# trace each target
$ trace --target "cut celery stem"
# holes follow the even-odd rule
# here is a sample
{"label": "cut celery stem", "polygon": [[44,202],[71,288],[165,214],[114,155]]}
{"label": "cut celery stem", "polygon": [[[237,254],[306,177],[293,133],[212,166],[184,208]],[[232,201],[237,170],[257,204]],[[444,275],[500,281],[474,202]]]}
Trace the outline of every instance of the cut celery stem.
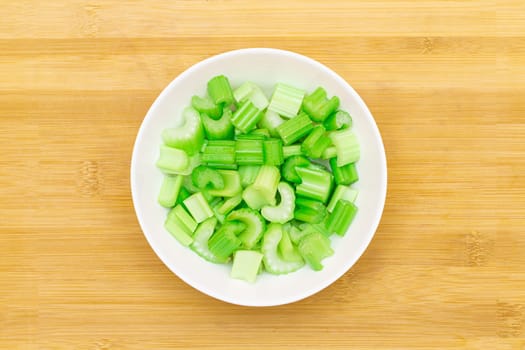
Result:
{"label": "cut celery stem", "polygon": [[191,178],[192,178],[192,182],[197,188],[201,190],[208,189],[219,189],[219,190],[224,188],[224,180],[218,170],[208,167],[200,165],[194,169]]}
{"label": "cut celery stem", "polygon": [[280,115],[289,118],[295,117],[300,109],[303,99],[304,95],[304,91],[288,85],[280,83],[278,83],[275,88],[273,95],[272,95],[268,109],[279,114]]}
{"label": "cut celery stem", "polygon": [[357,207],[352,203],[348,201],[343,200],[339,200],[335,206],[327,221],[327,228],[330,233],[335,233],[341,236],[345,235],[357,212]]}
{"label": "cut celery stem", "polygon": [[258,273],[262,262],[263,254],[259,252],[250,250],[239,250],[234,253],[233,263],[230,275],[232,278],[244,280],[251,283],[255,282]]}
{"label": "cut celery stem", "polygon": [[224,188],[220,189],[210,189],[206,191],[210,195],[218,197],[232,197],[236,195],[241,193],[242,189],[240,181],[240,177],[238,171],[230,170],[219,169],[217,170],[222,177],[224,181]]}
{"label": "cut celery stem", "polygon": [[219,206],[217,210],[220,214],[225,215],[229,214],[232,210],[236,208],[242,201],[242,196],[243,195],[239,194],[222,201],[224,202]]}
{"label": "cut celery stem", "polygon": [[300,145],[296,144],[298,145],[294,145],[284,146],[283,149],[283,158],[288,158],[292,156],[298,156],[303,155],[303,153]]}
{"label": "cut celery stem", "polygon": [[211,140],[205,145],[202,157],[202,162],[210,166],[215,167],[220,167],[229,166],[236,167],[235,160],[235,141],[229,140]]}
{"label": "cut celery stem", "polygon": [[264,218],[269,221],[283,224],[293,219],[294,218],[295,202],[295,194],[294,190],[288,183],[284,182],[279,182],[277,189],[280,195],[281,200],[279,204],[275,206],[265,206],[261,209],[261,213]]}
{"label": "cut celery stem", "polygon": [[208,140],[229,140],[233,139],[234,135],[234,127],[231,121],[232,113],[230,109],[226,108],[225,109],[221,117],[217,120],[213,119],[205,113],[201,113],[201,118],[205,134]]}
{"label": "cut celery stem", "polygon": [[302,181],[298,174],[296,169],[299,167],[308,167],[311,163],[306,157],[300,156],[292,156],[287,158],[282,167],[282,175],[288,182],[299,183]]}
{"label": "cut celery stem", "polygon": [[245,225],[241,223],[225,222],[210,238],[208,241],[208,246],[210,251],[215,255],[221,259],[228,259],[232,254],[236,250],[241,246],[241,240],[237,237],[237,233],[243,230]]}
{"label": "cut celery stem", "polygon": [[330,146],[326,148],[322,154],[321,158],[324,159],[329,159],[333,158],[337,156],[337,150],[335,146]]}
{"label": "cut celery stem", "polygon": [[280,173],[278,167],[267,165],[262,165],[253,184],[247,187],[246,188],[243,193],[243,199],[248,205],[250,207],[254,209],[259,209],[266,205],[275,205],[275,197],[280,178]]}
{"label": "cut celery stem", "polygon": [[330,165],[334,176],[335,182],[338,185],[349,185],[356,182],[359,179],[355,163],[350,163],[343,166],[337,166],[337,159],[333,157],[330,161]]}
{"label": "cut celery stem", "polygon": [[304,113],[300,113],[300,114],[285,122],[277,127],[276,129],[279,135],[283,141],[284,145],[288,145],[293,143],[307,135],[313,128],[313,124],[308,115]]}
{"label": "cut celery stem", "polygon": [[233,103],[234,99],[231,87],[229,81],[227,77],[223,75],[218,75],[209,80],[207,86],[207,90],[209,95],[215,104],[219,105],[223,103],[229,105]]}
{"label": "cut celery stem", "polygon": [[312,94],[305,96],[303,103],[303,109],[314,121],[318,122],[322,122],[331,114],[336,111],[339,106],[339,99],[337,96],[333,96],[331,99],[327,99],[326,95],[326,91],[322,88],[318,87]]}
{"label": "cut celery stem", "polygon": [[156,165],[160,170],[167,174],[181,174],[186,172],[190,164],[190,160],[186,152],[182,150],[170,147],[165,145],[160,145],[160,154],[158,159]]}
{"label": "cut celery stem", "polygon": [[280,255],[278,251],[278,246],[283,234],[283,227],[281,224],[273,223],[267,226],[268,227],[264,235],[261,249],[263,254],[264,254],[263,261],[266,271],[273,274],[286,274],[297,270],[304,266],[304,262],[295,261],[293,262],[284,260]]}
{"label": "cut celery stem", "polygon": [[298,250],[302,256],[308,264],[313,270],[318,271],[323,269],[322,260],[334,254],[334,250],[330,247],[330,240],[322,234],[318,233],[311,233],[302,239],[298,246]]}
{"label": "cut celery stem", "polygon": [[325,128],[321,125],[316,125],[312,130],[303,142],[302,145],[302,150],[308,157],[313,158],[320,158],[322,154],[331,143],[331,139],[327,137]]}
{"label": "cut celery stem", "polygon": [[214,104],[211,100],[207,98],[203,98],[197,95],[194,95],[191,100],[191,104],[194,109],[201,113],[205,113],[207,115],[211,118],[216,120],[220,118],[222,114],[222,106]]}
{"label": "cut celery stem", "polygon": [[266,225],[264,220],[261,216],[258,211],[248,208],[244,208],[233,211],[229,214],[226,219],[228,222],[233,221],[237,221],[242,223],[245,225],[245,229],[237,235],[242,242],[242,246],[248,249],[252,249],[262,236],[263,232],[265,231]]}
{"label": "cut celery stem", "polygon": [[283,154],[283,150],[282,141],[279,139],[269,139],[263,141],[264,164],[271,165],[277,165],[277,166],[282,164],[284,159]]}
{"label": "cut celery stem", "polygon": [[255,84],[251,82],[244,82],[239,88],[235,89],[233,93],[236,101],[240,103],[246,100],[248,100],[254,104],[260,110],[264,109],[268,106],[269,102],[266,96],[260,88]]}
{"label": "cut celery stem", "polygon": [[349,129],[345,129],[336,131],[329,133],[329,137],[330,137],[337,151],[337,166],[341,167],[341,166],[358,161],[360,157],[360,149],[359,144],[357,138],[353,132]]}
{"label": "cut celery stem", "polygon": [[332,131],[346,128],[350,128],[352,125],[352,118],[348,112],[341,110],[339,110],[327,117],[323,123],[323,124],[327,130]]}
{"label": "cut celery stem", "polygon": [[182,113],[184,124],[180,127],[165,129],[162,133],[162,137],[166,145],[183,150],[190,156],[194,155],[200,151],[204,142],[204,133],[199,113],[193,107],[186,107]]}
{"label": "cut celery stem", "polygon": [[328,171],[318,170],[309,168],[295,167],[296,171],[302,182],[296,187],[296,194],[302,196],[321,201],[321,202],[326,203],[331,193],[333,185],[333,177]]}
{"label": "cut celery stem", "polygon": [[243,133],[247,133],[252,130],[255,129],[256,125],[263,116],[262,110],[258,109],[250,100],[245,100],[233,114],[231,121],[234,126]]}
{"label": "cut celery stem", "polygon": [[159,192],[158,199],[158,203],[164,207],[169,208],[173,207],[176,204],[179,193],[182,187],[183,180],[183,176],[165,175]]}
{"label": "cut celery stem", "polygon": [[258,124],[259,127],[262,128],[268,129],[269,132],[272,137],[279,137],[279,133],[277,131],[277,127],[278,127],[286,121],[277,113],[270,110],[266,110],[266,111],[261,118]]}
{"label": "cut celery stem", "polygon": [[235,160],[238,165],[260,165],[264,163],[264,157],[263,140],[257,139],[246,139],[242,138],[236,140],[235,149]]}
{"label": "cut celery stem", "polygon": [[290,262],[303,262],[303,259],[298,250],[293,244],[290,238],[288,231],[283,227],[282,232],[282,237],[279,243],[278,247],[278,251],[283,260]]}
{"label": "cut celery stem", "polygon": [[202,222],[197,228],[195,232],[193,237],[193,241],[189,247],[200,256],[206,260],[213,263],[226,263],[228,259],[226,258],[220,258],[211,252],[208,247],[208,241],[211,236],[214,232],[217,225],[217,220],[215,217],[211,217]]}
{"label": "cut celery stem", "polygon": [[211,208],[201,192],[198,192],[185,199],[183,203],[188,210],[191,215],[197,223],[201,223],[208,218],[213,216],[213,212]]}
{"label": "cut celery stem", "polygon": [[242,187],[245,188],[250,185],[254,182],[256,178],[261,166],[259,165],[243,165],[239,166],[238,171],[240,175],[241,183]]}
{"label": "cut celery stem", "polygon": [[338,185],[335,189],[330,199],[327,209],[330,212],[332,212],[336,205],[339,200],[341,199],[354,203],[356,198],[359,192],[355,189],[347,186],[342,185]]}

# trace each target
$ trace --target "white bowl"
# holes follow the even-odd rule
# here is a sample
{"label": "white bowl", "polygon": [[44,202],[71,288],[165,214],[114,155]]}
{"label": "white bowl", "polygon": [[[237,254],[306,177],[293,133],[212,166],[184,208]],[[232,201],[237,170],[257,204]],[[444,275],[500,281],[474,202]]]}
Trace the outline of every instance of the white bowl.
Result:
{"label": "white bowl", "polygon": [[[374,235],[380,220],[385,202],[387,181],[386,159],[382,140],[376,124],[365,103],[349,84],[333,71],[317,61],[293,52],[266,48],[253,48],[231,51],[203,60],[188,69],[176,78],[163,90],[148,112],[139,130],[134,147],[131,165],[131,191],[136,214],[147,241],[165,265],[190,286],[208,295],[229,303],[250,306],[270,306],[291,303],[313,295],[331,284],[348,271],[364,252]],[[356,203],[359,210],[345,237],[332,237],[332,244],[335,254],[323,261],[324,269],[316,273],[307,266],[294,273],[277,276],[266,273],[259,275],[256,282],[252,284],[229,278],[230,266],[209,263],[190,250],[179,244],[163,227],[167,211],[157,203],[157,195],[164,175],[154,166],[158,156],[162,129],[179,124],[182,109],[189,104],[193,94],[205,95],[207,81],[212,77],[221,74],[226,75],[234,87],[245,81],[255,82],[269,95],[275,83],[282,82],[310,91],[319,86],[323,86],[329,95],[339,95],[342,108],[350,112],[353,118],[353,129],[360,142],[361,158],[357,165],[360,178],[355,187],[360,191]]]}

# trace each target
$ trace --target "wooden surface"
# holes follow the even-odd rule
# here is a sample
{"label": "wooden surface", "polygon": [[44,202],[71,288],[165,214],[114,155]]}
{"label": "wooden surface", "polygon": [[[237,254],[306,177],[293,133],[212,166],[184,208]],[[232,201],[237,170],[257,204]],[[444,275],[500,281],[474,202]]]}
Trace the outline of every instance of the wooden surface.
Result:
{"label": "wooden surface", "polygon": [[[1,1],[0,47],[0,349],[513,349],[525,349],[525,6],[522,0],[508,1],[396,1],[374,0],[305,2],[296,0],[234,1],[52,1]],[[260,46],[276,47],[304,53],[330,66],[348,80],[367,102],[382,132],[389,165],[388,199],[380,227],[368,250],[351,271],[327,289],[306,300],[282,307],[256,309],[234,306],[210,298],[185,285],[160,262],[143,237],[134,214],[129,190],[129,166],[134,138],[145,113],[161,89],[186,68],[204,58],[231,49]]]}

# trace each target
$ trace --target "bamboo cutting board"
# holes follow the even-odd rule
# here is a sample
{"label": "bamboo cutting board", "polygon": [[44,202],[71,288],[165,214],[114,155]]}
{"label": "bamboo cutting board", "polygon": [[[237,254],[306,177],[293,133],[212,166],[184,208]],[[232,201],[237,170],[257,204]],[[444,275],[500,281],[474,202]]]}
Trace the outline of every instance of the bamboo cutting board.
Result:
{"label": "bamboo cutting board", "polygon": [[[54,1],[2,1],[0,8],[0,321],[0,349],[10,349],[525,349],[525,31],[525,6],[522,0],[443,0],[399,1],[373,0],[308,2],[295,0],[237,1]],[[189,66],[211,55],[243,47],[274,47],[293,50],[318,60],[338,72],[361,94],[375,117],[384,139],[389,167],[389,187],[385,211],[376,236],[360,261],[336,283],[311,298],[287,306],[258,309],[229,305],[210,298],[185,285],[160,262],[143,237],[134,214],[129,190],[129,166],[134,139],[145,113],[162,88]]]}

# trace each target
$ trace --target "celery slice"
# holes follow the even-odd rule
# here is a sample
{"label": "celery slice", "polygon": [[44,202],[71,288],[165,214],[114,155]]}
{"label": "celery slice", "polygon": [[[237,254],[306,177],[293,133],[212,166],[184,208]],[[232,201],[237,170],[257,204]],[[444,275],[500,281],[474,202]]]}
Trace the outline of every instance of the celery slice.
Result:
{"label": "celery slice", "polygon": [[330,212],[332,212],[336,205],[339,200],[342,199],[353,203],[358,195],[358,191],[356,189],[342,185],[338,185],[334,191],[330,199],[327,209]]}
{"label": "celery slice", "polygon": [[283,260],[278,251],[278,246],[283,234],[283,228],[281,224],[273,223],[267,226],[268,227],[263,237],[263,241],[261,249],[264,255],[263,260],[265,270],[273,274],[286,274],[297,270],[304,266],[304,262],[295,261],[295,262]]}
{"label": "celery slice", "polygon": [[223,201],[221,205],[219,206],[217,210],[219,214],[226,215],[228,214],[239,205],[242,201],[242,195],[238,194]]}
{"label": "celery slice", "polygon": [[167,174],[181,174],[187,171],[190,164],[190,160],[188,156],[184,151],[164,145],[160,145],[160,154],[158,159],[156,165],[160,170]]}
{"label": "celery slice", "polygon": [[331,99],[327,99],[326,92],[322,87],[318,87],[313,93],[304,97],[303,106],[304,111],[316,122],[321,122],[325,120],[329,115],[336,111],[339,106],[340,101],[338,97],[334,95]]}
{"label": "celery slice", "polygon": [[207,90],[209,95],[215,104],[219,105],[223,103],[229,105],[233,103],[234,99],[231,87],[228,78],[223,75],[218,75],[209,80],[207,86]]}
{"label": "celery slice", "polygon": [[309,157],[314,158],[320,158],[323,153],[326,149],[331,143],[330,137],[329,139],[326,134],[325,129],[322,125],[318,125],[314,127],[310,133],[303,142],[301,147],[303,152]]}
{"label": "celery slice", "polygon": [[180,127],[165,129],[162,133],[162,137],[166,145],[183,150],[190,156],[194,155],[200,151],[204,142],[204,133],[199,113],[193,107],[187,107],[183,110],[182,115],[185,123]]}
{"label": "celery slice", "polygon": [[280,139],[269,139],[263,141],[264,163],[268,165],[281,165],[284,159],[283,155],[283,151],[282,142]]}
{"label": "celery slice", "polygon": [[232,113],[230,109],[225,108],[220,118],[216,120],[213,119],[205,113],[201,113],[200,117],[202,121],[204,131],[207,139],[210,140],[229,140],[233,139],[234,135],[235,128],[231,122]]}
{"label": "celery slice", "polygon": [[214,215],[212,210],[208,203],[201,192],[198,192],[185,199],[183,203],[191,215],[197,223],[201,223],[208,218]]}
{"label": "celery slice", "polygon": [[208,246],[211,253],[212,253],[220,259],[228,259],[232,254],[236,250],[241,246],[242,242],[237,236],[238,232],[242,231],[244,229],[245,225],[241,223],[225,222],[210,238],[208,241]]}
{"label": "celery slice", "polygon": [[337,150],[335,146],[328,146],[324,151],[321,156],[322,159],[329,159],[333,158],[337,156]]}
{"label": "celery slice", "polygon": [[279,243],[278,247],[278,251],[283,260],[290,262],[303,262],[303,259],[298,250],[293,244],[290,238],[290,236],[286,229],[283,226],[282,233],[282,237]]}
{"label": "celery slice", "polygon": [[192,177],[192,182],[197,188],[201,190],[210,189],[223,189],[225,185],[222,176],[218,170],[208,167],[202,165],[197,167],[193,170]]}
{"label": "celery slice", "polygon": [[244,230],[238,234],[239,239],[242,241],[242,245],[244,248],[251,249],[261,238],[266,226],[265,221],[257,211],[249,208],[243,208],[234,211],[229,214],[226,219],[228,221],[238,221],[242,223],[246,226]]}
{"label": "celery slice", "polygon": [[318,233],[311,233],[303,238],[298,245],[298,249],[300,253],[305,260],[310,266],[313,270],[318,271],[323,269],[322,260],[334,254],[334,252],[330,245],[330,240],[322,234]]}
{"label": "celery slice", "polygon": [[326,171],[308,168],[296,167],[296,171],[302,182],[296,187],[296,194],[326,203],[332,191],[333,183],[333,175]]}
{"label": "celery slice", "polygon": [[275,112],[284,117],[291,118],[296,116],[302,104],[304,95],[304,90],[299,89],[285,84],[279,83],[276,86],[268,107],[269,110]]}
{"label": "celery slice", "polygon": [[235,160],[238,165],[260,165],[264,163],[264,159],[263,140],[257,139],[250,139],[238,138],[236,142],[235,149]]}
{"label": "celery slice", "polygon": [[260,88],[255,84],[251,82],[245,82],[238,88],[233,92],[235,99],[238,103],[248,100],[253,103],[254,106],[261,110],[265,109],[268,106],[269,102],[266,96]]}
{"label": "celery slice", "polygon": [[284,146],[283,149],[283,158],[288,158],[292,156],[298,156],[303,155],[302,148],[301,150],[301,145],[295,144],[294,145]]}
{"label": "celery slice", "polygon": [[349,129],[344,129],[342,130],[332,132],[328,134],[337,150],[337,166],[340,167],[350,163],[353,163],[359,160],[360,156],[360,149],[359,144],[357,138],[353,132]]}
{"label": "celery slice", "polygon": [[202,158],[202,162],[210,166],[220,168],[227,166],[236,167],[235,160],[235,141],[231,140],[210,140],[205,146],[203,151]]}
{"label": "celery slice", "polygon": [[261,208],[261,213],[264,218],[269,221],[283,224],[293,219],[294,218],[295,202],[295,194],[294,190],[288,183],[284,182],[279,182],[277,189],[280,195],[281,200],[279,204],[275,206],[265,206]]}
{"label": "celery slice", "polygon": [[226,263],[228,260],[228,258],[219,257],[212,253],[209,249],[208,245],[208,241],[214,232],[217,225],[217,220],[215,217],[211,217],[202,222],[197,228],[195,232],[193,237],[193,241],[190,245],[190,248],[200,256],[206,260],[213,263]]}
{"label": "celery slice", "polygon": [[294,219],[309,223],[320,223],[326,216],[326,208],[322,202],[315,200],[301,197],[297,197],[295,203],[296,207],[294,213]]}
{"label": "celery slice", "polygon": [[233,263],[230,275],[232,278],[244,280],[251,283],[255,282],[258,273],[261,266],[263,256],[264,255],[256,251],[248,250],[237,250],[234,255]]}
{"label": "celery slice", "polygon": [[343,200],[339,200],[336,205],[328,219],[326,224],[327,228],[330,233],[335,233],[341,236],[345,235],[345,234],[354,218],[357,213],[357,207],[351,202]]}
{"label": "celery slice", "polygon": [[242,187],[245,188],[250,185],[253,184],[256,178],[261,166],[259,165],[241,165],[238,169],[239,175],[240,173],[241,183]]}
{"label": "celery slice", "polygon": [[219,169],[217,170],[222,177],[224,181],[224,188],[220,189],[210,189],[206,191],[210,195],[218,197],[232,197],[236,195],[241,193],[242,189],[240,181],[240,177],[238,171],[232,170],[227,170]]}
{"label": "celery slice", "polygon": [[255,107],[253,103],[248,100],[243,101],[239,107],[233,114],[231,121],[234,126],[243,133],[247,133],[252,130],[255,129],[256,125],[263,116],[262,110]]}
{"label": "celery slice", "polygon": [[194,95],[191,100],[192,107],[200,113],[204,113],[213,119],[217,120],[221,117],[222,113],[222,106],[214,104],[211,100],[207,98],[203,98],[197,95]]}
{"label": "celery slice", "polygon": [[282,176],[289,182],[296,183],[300,183],[301,179],[298,174],[296,169],[299,167],[308,167],[311,163],[306,157],[300,156],[292,156],[287,158],[282,167]]}
{"label": "celery slice", "polygon": [[261,118],[258,124],[259,127],[267,129],[272,137],[279,137],[279,133],[277,131],[277,127],[278,127],[286,121],[277,113],[270,110],[266,110],[266,111]]}
{"label": "celery slice", "polygon": [[243,192],[243,199],[251,209],[260,209],[266,205],[275,205],[275,197],[280,178],[280,173],[278,167],[267,165],[262,165],[253,184],[245,188]]}
{"label": "celery slice", "polygon": [[312,130],[314,126],[310,118],[305,113],[301,112],[300,114],[288,120],[277,127],[276,130],[279,135],[283,141],[284,145],[288,145],[293,143],[297,141],[307,135]]}
{"label": "celery slice", "polygon": [[337,159],[333,157],[330,161],[331,168],[334,176],[335,182],[338,185],[349,185],[356,182],[359,179],[355,163],[350,163],[343,166],[337,166]]}
{"label": "celery slice", "polygon": [[183,176],[165,175],[158,197],[158,203],[164,207],[169,208],[173,207],[176,204],[179,193],[182,187],[183,180]]}
{"label": "celery slice", "polygon": [[352,118],[348,112],[341,110],[339,110],[334,113],[324,120],[323,124],[328,131],[343,129],[352,127]]}

